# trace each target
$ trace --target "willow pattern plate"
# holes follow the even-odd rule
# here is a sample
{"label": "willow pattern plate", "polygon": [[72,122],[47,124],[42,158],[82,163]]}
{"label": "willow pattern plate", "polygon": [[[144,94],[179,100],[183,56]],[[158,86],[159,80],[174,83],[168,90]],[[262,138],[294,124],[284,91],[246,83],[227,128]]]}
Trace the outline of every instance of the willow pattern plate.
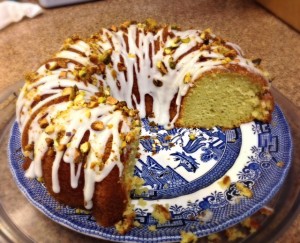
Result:
{"label": "willow pattern plate", "polygon": [[[271,124],[256,122],[247,123],[238,128],[224,131],[218,128],[210,129],[194,129],[176,128],[169,130],[165,130],[161,127],[152,127],[147,119],[142,120],[143,126],[140,147],[141,156],[136,165],[135,174],[143,178],[147,189],[141,195],[131,194],[133,204],[135,205],[136,219],[142,226],[135,228],[125,235],[119,235],[113,227],[106,228],[99,226],[88,212],[61,205],[48,194],[46,188],[39,181],[27,179],[22,168],[23,157],[21,153],[20,136],[18,125],[14,123],[11,132],[8,149],[10,169],[18,186],[32,204],[54,221],[81,233],[95,237],[114,241],[129,242],[161,242],[180,241],[180,231],[191,231],[198,236],[202,236],[219,231],[238,223],[258,210],[278,191],[286,176],[291,163],[292,144],[290,131],[285,118],[280,108],[276,106]],[[162,204],[169,208],[172,219],[164,224],[159,224],[151,215],[153,204]],[[141,206],[140,197],[147,202],[146,206]],[[148,226],[156,227],[156,231],[149,231]]]}

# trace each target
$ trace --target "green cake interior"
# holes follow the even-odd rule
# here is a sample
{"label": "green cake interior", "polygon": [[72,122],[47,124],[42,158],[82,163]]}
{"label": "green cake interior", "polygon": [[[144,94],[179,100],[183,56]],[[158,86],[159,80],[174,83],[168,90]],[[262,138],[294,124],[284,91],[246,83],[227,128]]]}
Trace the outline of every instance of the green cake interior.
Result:
{"label": "green cake interior", "polygon": [[210,128],[216,126],[220,126],[224,128],[230,128],[238,126],[242,123],[255,119],[263,119],[268,113],[266,106],[261,99],[263,95],[264,89],[248,77],[240,74],[224,73],[219,73],[217,74],[211,74],[203,76],[200,80],[196,81],[195,86],[191,89],[185,97],[183,102],[179,124],[185,124],[185,126],[194,127],[201,127]]}

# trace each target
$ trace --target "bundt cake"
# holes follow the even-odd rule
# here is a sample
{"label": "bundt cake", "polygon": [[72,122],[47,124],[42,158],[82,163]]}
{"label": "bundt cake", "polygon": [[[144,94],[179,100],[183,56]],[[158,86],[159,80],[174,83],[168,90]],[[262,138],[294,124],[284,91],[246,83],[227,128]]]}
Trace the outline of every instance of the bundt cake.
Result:
{"label": "bundt cake", "polygon": [[[86,40],[74,35],[66,40],[61,50],[48,60],[36,71],[25,75],[26,83],[22,89],[17,102],[17,119],[22,136],[22,150],[25,157],[24,167],[27,177],[42,179],[49,191],[57,200],[70,206],[91,209],[98,223],[104,226],[110,226],[121,220],[129,225],[133,215],[128,213],[129,195],[135,159],[139,142],[140,118],[148,117],[154,123],[170,128],[174,126],[209,128],[215,126],[231,128],[256,119],[266,122],[270,121],[274,103],[269,90],[269,80],[259,66],[258,60],[252,61],[244,57],[239,47],[216,36],[208,29],[204,31],[194,30],[181,31],[177,26],[159,25],[153,20],[149,19],[144,23],[126,22],[118,27],[113,26],[109,29],[103,29]],[[123,234],[128,229],[122,229]]]}

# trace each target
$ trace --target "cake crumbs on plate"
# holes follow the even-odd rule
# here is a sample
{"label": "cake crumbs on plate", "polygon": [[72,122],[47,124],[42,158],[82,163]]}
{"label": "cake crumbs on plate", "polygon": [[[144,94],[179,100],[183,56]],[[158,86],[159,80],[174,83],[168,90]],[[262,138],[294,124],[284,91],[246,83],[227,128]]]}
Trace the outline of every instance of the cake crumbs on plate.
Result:
{"label": "cake crumbs on plate", "polygon": [[118,233],[122,235],[126,234],[134,225],[135,213],[134,209],[134,205],[128,205],[127,208],[123,214],[123,219],[118,222],[115,224],[115,228]]}
{"label": "cake crumbs on plate", "polygon": [[207,209],[201,212],[197,215],[197,219],[199,220],[199,223],[204,224],[212,219],[213,216],[213,212],[211,210]]}
{"label": "cake crumbs on plate", "polygon": [[138,227],[138,228],[142,227],[142,224],[138,221],[135,220],[133,223],[134,227]]}
{"label": "cake crumbs on plate", "polygon": [[228,175],[224,176],[219,182],[218,180],[218,184],[222,187],[220,188],[225,189],[229,188],[230,184],[231,184],[231,180],[229,176]]}
{"label": "cake crumbs on plate", "polygon": [[149,227],[148,225],[148,230],[154,232],[157,230],[156,227],[156,225],[150,225]]}
{"label": "cake crumbs on plate", "polygon": [[285,164],[283,161],[278,161],[276,164],[278,167],[283,168]]}
{"label": "cake crumbs on plate", "polygon": [[221,237],[218,233],[213,233],[207,236],[207,238],[209,243],[214,243],[221,242],[222,238]]}
{"label": "cake crumbs on plate", "polygon": [[157,220],[159,224],[164,224],[171,219],[171,214],[168,208],[168,206],[164,206],[160,204],[153,204],[152,207],[154,208],[152,214],[151,214],[153,218]]}
{"label": "cake crumbs on plate", "polygon": [[239,191],[241,195],[247,197],[247,198],[251,198],[253,197],[253,193],[251,189],[250,189],[242,183],[240,182],[236,182],[236,187],[238,191]]}
{"label": "cake crumbs on plate", "polygon": [[144,207],[147,205],[147,200],[146,202],[143,198],[139,198],[138,203],[139,206]]}
{"label": "cake crumbs on plate", "polygon": [[241,225],[249,229],[250,231],[250,233],[254,233],[258,230],[260,226],[258,222],[252,218],[250,217],[246,218],[243,222],[242,220]]}
{"label": "cake crumbs on plate", "polygon": [[196,235],[191,232],[189,232],[181,231],[181,239],[180,243],[196,243],[198,239]]}
{"label": "cake crumbs on plate", "polygon": [[229,242],[234,241],[240,238],[240,239],[244,239],[246,236],[246,234],[245,234],[241,231],[235,227],[232,227],[227,229],[226,228],[225,233],[227,237]]}

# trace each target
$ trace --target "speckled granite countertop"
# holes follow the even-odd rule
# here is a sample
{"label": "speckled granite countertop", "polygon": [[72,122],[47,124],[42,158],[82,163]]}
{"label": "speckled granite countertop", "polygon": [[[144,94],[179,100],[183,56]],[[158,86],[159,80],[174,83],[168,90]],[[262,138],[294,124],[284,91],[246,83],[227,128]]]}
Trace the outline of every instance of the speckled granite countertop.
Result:
{"label": "speckled granite countertop", "polygon": [[[263,60],[262,64],[271,74],[274,78],[273,85],[287,97],[299,108],[300,104],[300,83],[299,79],[300,67],[300,36],[298,32],[288,26],[251,0],[201,0],[197,1],[189,0],[170,1],[144,0],[137,1],[131,0],[124,1],[109,0],[45,10],[43,14],[33,19],[26,19],[18,23],[11,25],[0,31],[0,92],[22,79],[25,72],[36,69],[40,64],[58,50],[66,37],[76,33],[85,36],[97,31],[101,27],[108,27],[114,24],[120,24],[126,20],[133,19],[140,21],[150,17],[164,23],[176,23],[185,28],[191,27],[200,29],[211,28],[214,33],[239,44],[246,53],[248,57],[255,58],[259,57]],[[300,228],[300,215],[278,242],[299,242]]]}

